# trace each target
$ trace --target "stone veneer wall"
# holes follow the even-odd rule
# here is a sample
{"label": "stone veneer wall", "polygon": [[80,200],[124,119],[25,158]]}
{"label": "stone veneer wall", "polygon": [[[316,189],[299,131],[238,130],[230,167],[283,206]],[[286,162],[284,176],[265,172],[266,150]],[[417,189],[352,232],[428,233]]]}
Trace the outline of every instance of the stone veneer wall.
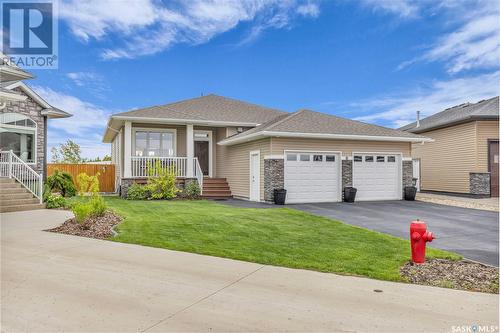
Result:
{"label": "stone veneer wall", "polygon": [[403,161],[402,164],[402,172],[403,186],[403,190],[404,192],[404,187],[413,185],[413,161],[409,160],[410,161]]}
{"label": "stone veneer wall", "polygon": [[267,202],[274,202],[274,189],[280,189],[284,188],[284,159],[264,159],[264,200]]}
{"label": "stone veneer wall", "polygon": [[351,160],[342,160],[342,171],[341,169],[342,175],[342,190],[346,187],[352,187],[353,185],[353,161]]}
{"label": "stone veneer wall", "polygon": [[469,177],[470,189],[470,194],[476,195],[479,196],[490,196],[490,173],[486,172],[487,173],[471,172]]}
{"label": "stone veneer wall", "polygon": [[[6,106],[0,113],[17,113],[25,115],[37,123],[36,159],[36,165],[29,164],[37,173],[44,173],[45,147],[46,143],[45,128],[46,123],[45,121],[45,117],[41,115],[42,107],[32,99],[29,97],[24,101],[13,101],[7,102]],[[21,93],[26,96],[19,88],[14,89],[14,90]]]}

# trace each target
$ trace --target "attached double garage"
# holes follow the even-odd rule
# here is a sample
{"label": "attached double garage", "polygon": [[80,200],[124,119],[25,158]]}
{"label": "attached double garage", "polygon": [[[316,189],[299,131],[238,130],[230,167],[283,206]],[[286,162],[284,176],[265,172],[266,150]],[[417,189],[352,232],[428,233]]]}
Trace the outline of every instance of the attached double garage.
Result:
{"label": "attached double garage", "polygon": [[357,190],[356,200],[360,201],[393,200],[399,200],[402,196],[402,153],[396,153],[356,152],[349,156],[342,156],[342,152],[324,151],[284,151],[284,187],[287,191],[287,203],[337,202],[342,200],[343,186],[354,186]]}

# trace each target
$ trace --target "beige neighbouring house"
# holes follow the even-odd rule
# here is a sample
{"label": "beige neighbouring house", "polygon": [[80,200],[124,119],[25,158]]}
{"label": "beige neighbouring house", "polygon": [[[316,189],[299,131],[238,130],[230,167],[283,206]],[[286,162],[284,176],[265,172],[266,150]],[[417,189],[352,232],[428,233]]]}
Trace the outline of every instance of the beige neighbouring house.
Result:
{"label": "beige neighbouring house", "polygon": [[416,175],[419,179],[420,191],[430,191],[461,194],[479,197],[498,197],[499,149],[499,96],[474,103],[466,103],[452,107],[428,117],[400,128],[402,130],[417,134],[421,134],[434,140],[423,144],[414,143],[412,149]]}
{"label": "beige neighbouring house", "polygon": [[274,189],[287,189],[287,203],[316,202],[332,202],[341,201],[344,187],[352,186],[358,189],[357,200],[401,200],[404,186],[411,185],[412,174],[411,143],[430,141],[426,137],[419,135],[364,123],[307,110],[290,113],[216,95],[208,95],[178,102],[116,114],[110,117],[103,141],[112,144],[112,160],[116,167],[117,191],[126,197],[128,187],[133,183],[145,182],[148,166],[156,161],[175,168],[180,186],[187,181],[196,181],[201,184],[203,196],[209,198],[226,198],[231,196],[255,201],[273,201]]}

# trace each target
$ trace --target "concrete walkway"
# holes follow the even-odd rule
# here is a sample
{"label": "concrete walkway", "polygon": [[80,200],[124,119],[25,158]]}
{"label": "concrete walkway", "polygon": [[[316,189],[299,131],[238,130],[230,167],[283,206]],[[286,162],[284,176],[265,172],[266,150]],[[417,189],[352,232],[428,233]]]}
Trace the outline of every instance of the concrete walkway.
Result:
{"label": "concrete walkway", "polygon": [[[66,211],[42,210],[27,212],[1,214],[1,332],[20,331],[154,332],[167,331],[213,332],[228,331],[377,331],[382,332],[451,331],[456,325],[498,325],[498,296],[494,295],[396,283],[268,266],[219,258],[50,233],[41,230],[60,224],[70,215]],[[384,292],[373,292],[377,288]]]}

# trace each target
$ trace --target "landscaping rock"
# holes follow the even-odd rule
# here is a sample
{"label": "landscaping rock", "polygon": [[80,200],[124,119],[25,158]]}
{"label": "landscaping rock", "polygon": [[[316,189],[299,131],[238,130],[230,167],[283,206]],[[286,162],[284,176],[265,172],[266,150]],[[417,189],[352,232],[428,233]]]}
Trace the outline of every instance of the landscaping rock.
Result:
{"label": "landscaping rock", "polygon": [[499,293],[499,288],[498,280],[499,278],[499,272],[498,268],[464,260],[457,261],[441,259],[431,259],[422,264],[414,264],[410,262],[401,267],[400,272],[401,276],[412,283],[472,291],[492,293]]}
{"label": "landscaping rock", "polygon": [[102,216],[96,216],[87,218],[84,223],[79,223],[73,218],[66,221],[60,226],[55,228],[46,230],[46,231],[80,236],[101,239],[106,239],[114,235],[112,228],[123,220],[121,217],[110,211],[108,211]]}

